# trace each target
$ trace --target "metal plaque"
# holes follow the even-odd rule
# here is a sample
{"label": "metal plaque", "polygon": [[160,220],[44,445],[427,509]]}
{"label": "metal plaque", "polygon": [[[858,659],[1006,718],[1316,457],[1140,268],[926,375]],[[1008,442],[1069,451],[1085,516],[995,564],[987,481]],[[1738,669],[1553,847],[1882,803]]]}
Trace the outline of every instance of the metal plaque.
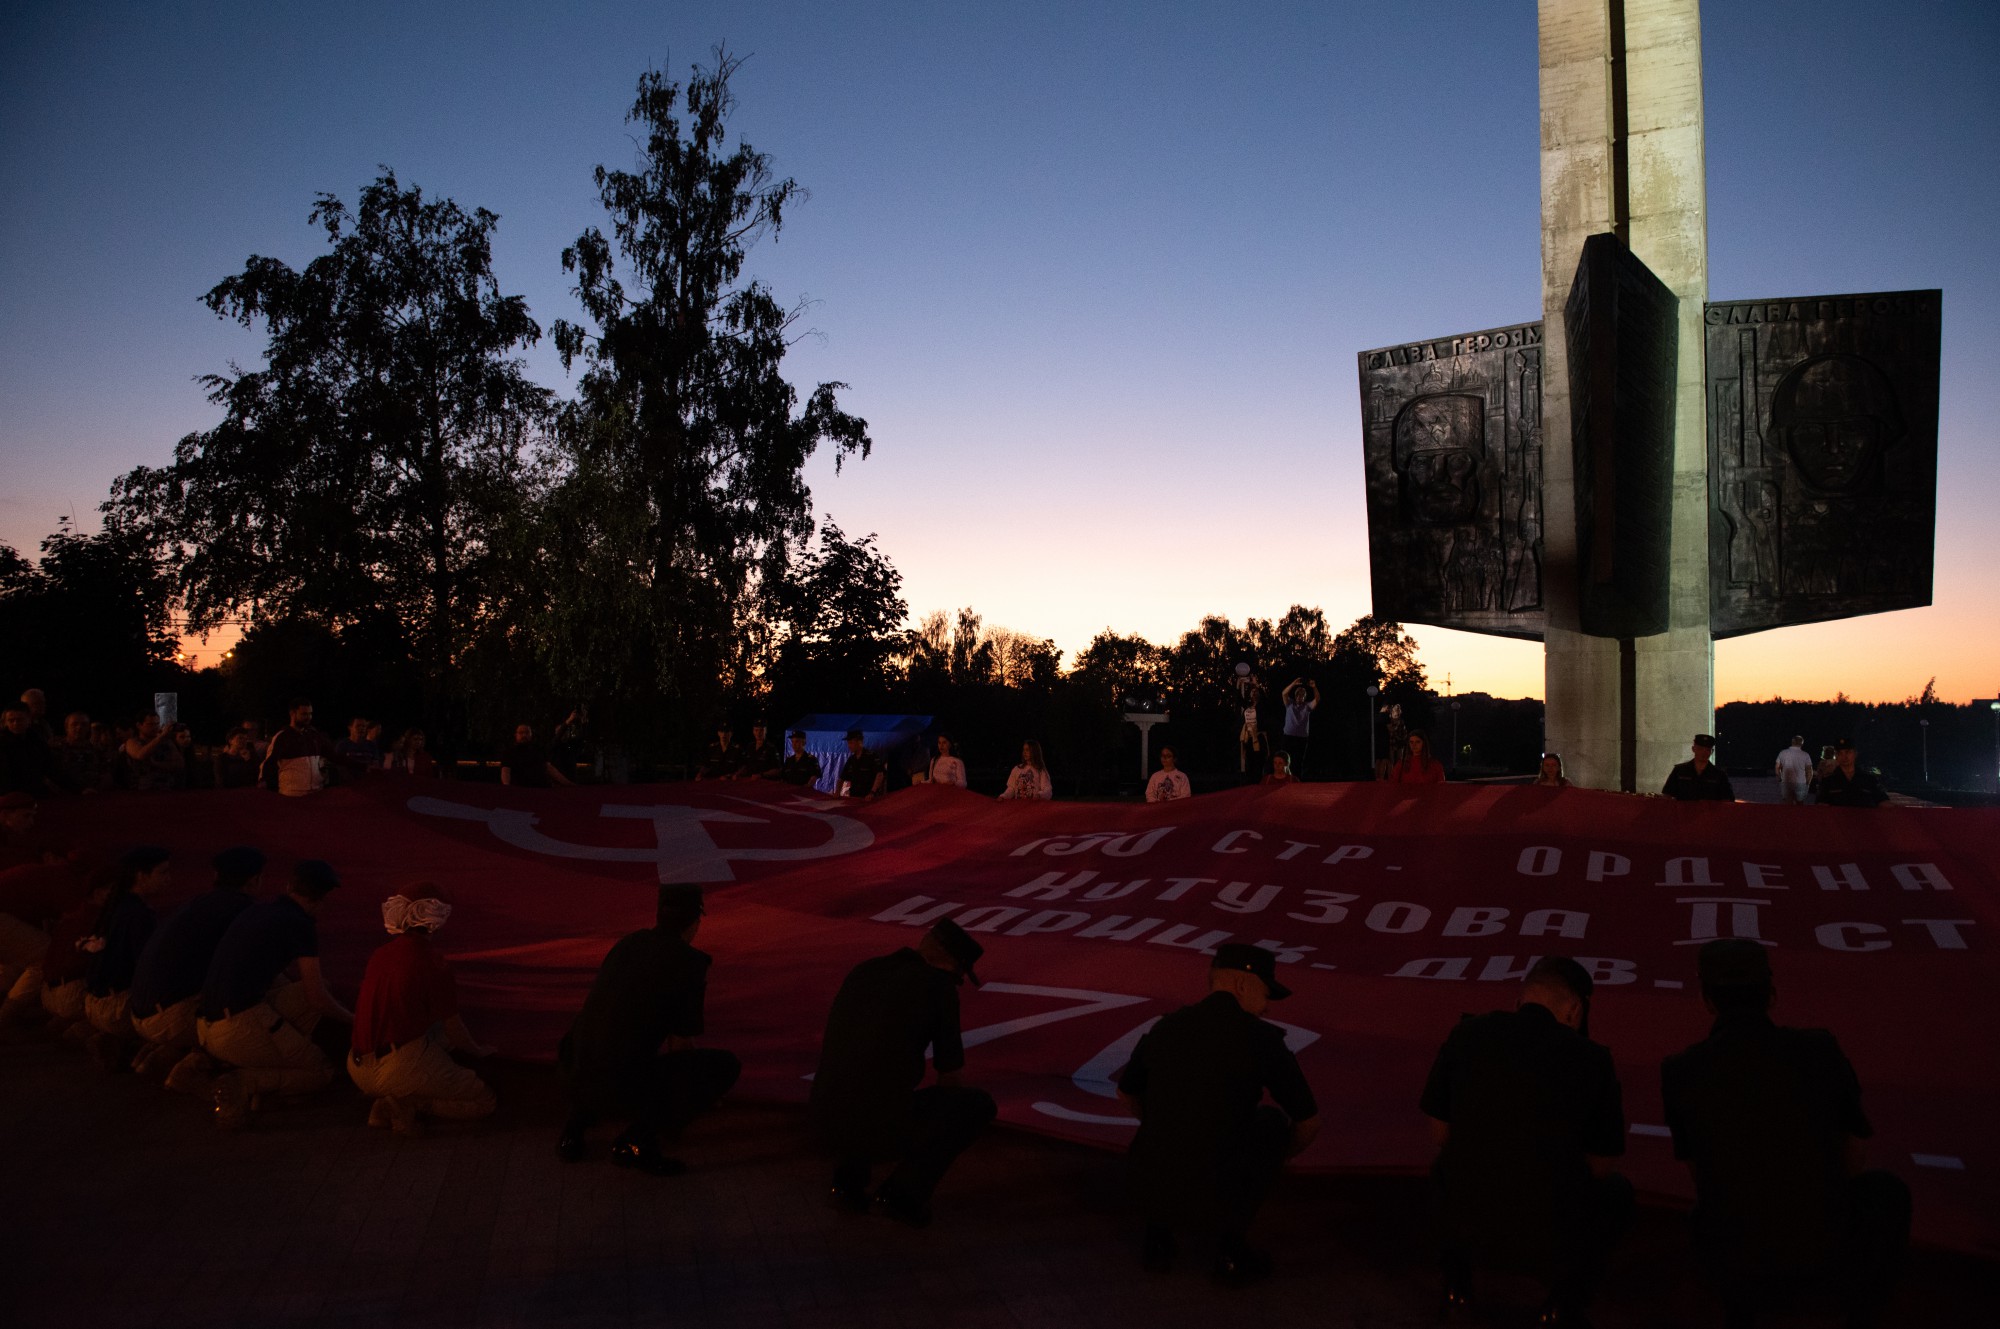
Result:
{"label": "metal plaque", "polygon": [[1712,626],[1716,638],[1931,604],[1936,500],[1941,290],[1707,304],[1704,315],[1709,432],[1709,524]]}
{"label": "metal plaque", "polygon": [[1592,636],[1630,639],[1664,633],[1668,628],[1679,299],[1613,234],[1587,237],[1565,310],[1578,562],[1577,579],[1580,630]]}
{"label": "metal plaque", "polygon": [[1374,615],[1381,619],[1540,640],[1543,628],[1541,420],[1542,324],[1533,323],[1364,352],[1358,355]]}

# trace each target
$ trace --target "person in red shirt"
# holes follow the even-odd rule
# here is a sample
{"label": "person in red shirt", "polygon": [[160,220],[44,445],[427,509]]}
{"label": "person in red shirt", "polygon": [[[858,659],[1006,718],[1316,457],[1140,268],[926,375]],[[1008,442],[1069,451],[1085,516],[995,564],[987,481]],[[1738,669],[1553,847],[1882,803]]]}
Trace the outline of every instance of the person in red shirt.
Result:
{"label": "person in red shirt", "polygon": [[1422,731],[1412,730],[1407,734],[1408,756],[1392,767],[1388,775],[1388,780],[1395,783],[1432,784],[1446,782],[1445,769],[1429,754],[1427,737]]}
{"label": "person in red shirt", "polygon": [[356,1086],[373,1099],[369,1125],[388,1125],[401,1134],[419,1134],[424,1116],[462,1121],[490,1115],[496,1108],[495,1095],[476,1073],[453,1060],[452,1051],[483,1057],[494,1050],[475,1041],[459,1015],[455,983],[447,962],[431,940],[453,909],[427,882],[383,902],[383,924],[392,939],[370,956],[356,1003],[348,1071]]}

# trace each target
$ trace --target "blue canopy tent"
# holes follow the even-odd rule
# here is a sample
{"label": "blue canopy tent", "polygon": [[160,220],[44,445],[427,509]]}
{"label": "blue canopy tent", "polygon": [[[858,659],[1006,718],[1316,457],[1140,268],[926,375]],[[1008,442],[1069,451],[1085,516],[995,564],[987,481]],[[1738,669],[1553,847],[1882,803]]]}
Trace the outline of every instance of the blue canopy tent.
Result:
{"label": "blue canopy tent", "polygon": [[932,722],[932,716],[820,713],[805,715],[787,727],[787,736],[793,731],[804,731],[807,750],[819,758],[823,775],[814,787],[829,795],[838,791],[843,768],[849,759],[845,738],[850,730],[860,730],[865,747],[893,763],[913,746],[919,747]]}

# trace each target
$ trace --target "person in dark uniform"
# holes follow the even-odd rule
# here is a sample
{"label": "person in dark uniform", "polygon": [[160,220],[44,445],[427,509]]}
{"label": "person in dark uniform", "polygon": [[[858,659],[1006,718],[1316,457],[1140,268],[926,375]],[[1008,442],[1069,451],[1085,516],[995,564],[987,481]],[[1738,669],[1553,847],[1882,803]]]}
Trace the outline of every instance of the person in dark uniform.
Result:
{"label": "person in dark uniform", "polygon": [[[946,919],[933,926],[915,946],[861,962],[845,977],[829,1013],[808,1107],[813,1134],[838,1157],[831,1192],[836,1205],[860,1213],[871,1208],[917,1228],[930,1222],[932,1194],[949,1167],[997,1113],[991,1095],[960,1083],[963,1066],[958,987],[966,978],[980,985],[973,968],[984,950],[956,924]],[[876,1162],[893,1158],[897,1164],[871,1198],[869,1189]],[[928,1046],[937,1082],[921,1089]]]}
{"label": "person in dark uniform", "polygon": [[97,1032],[88,1043],[93,1055],[106,1070],[128,1070],[138,1040],[131,1021],[130,988],[142,951],[157,926],[157,917],[150,901],[171,886],[169,851],[160,846],[142,846],[129,850],[119,861],[119,876],[99,916],[94,933],[82,945],[92,955],[86,969],[86,1017]]}
{"label": "person in dark uniform", "polygon": [[[215,875],[213,889],[189,902],[161,924],[141,951],[130,989],[130,1016],[135,1032],[146,1044],[133,1059],[133,1070],[146,1075],[167,1074],[170,1089],[206,1096],[213,1092],[212,1075],[206,1075],[206,1057],[197,1051],[195,1026],[202,988],[213,955],[234,919],[253,904],[252,894],[265,867],[265,855],[251,846],[236,846],[220,852],[211,860]],[[188,1069],[174,1076],[182,1061],[188,1061]]]}
{"label": "person in dark uniform", "polygon": [[1855,808],[1873,808],[1887,802],[1888,796],[1875,772],[1856,765],[1856,751],[1851,740],[1842,737],[1834,744],[1834,767],[1820,778],[1818,802],[1825,805]]}
{"label": "person in dark uniform", "polygon": [[776,769],[765,772],[763,778],[779,780],[794,787],[807,788],[815,786],[821,777],[822,769],[819,758],[806,750],[807,736],[803,730],[793,730],[789,737],[791,750]]}
{"label": "person in dark uniform", "polygon": [[1542,1323],[1567,1326],[1588,1325],[1587,1308],[1611,1251],[1631,1221],[1634,1198],[1630,1183],[1611,1169],[1624,1150],[1626,1129],[1621,1088],[1608,1050],[1588,1038],[1588,1022],[1593,983],[1584,967],[1567,957],[1545,957],[1529,969],[1516,1009],[1463,1018],[1448,1037],[1434,1062],[1419,1104],[1441,1149],[1434,1165],[1447,1314],[1470,1310],[1474,1264],[1491,1264],[1540,1275],[1550,1288]]}
{"label": "person in dark uniform", "polygon": [[1733,788],[1725,772],[1711,761],[1716,738],[1708,734],[1696,734],[1692,740],[1691,759],[1674,766],[1663,786],[1661,793],[1680,801],[1735,801]]}
{"label": "person in dark uniform", "polygon": [[696,779],[727,779],[737,774],[746,756],[745,749],[733,743],[733,728],[726,722],[718,726],[716,740],[709,743]]}
{"label": "person in dark uniform", "polygon": [[782,763],[782,758],[776,743],[770,739],[767,725],[760,719],[752,724],[752,742],[743,752],[741,761],[735,773],[735,779],[756,779],[778,770]]}
{"label": "person in dark uniform", "polygon": [[706,910],[699,885],[673,883],[659,887],[655,927],[627,935],[609,949],[582,1008],[560,1045],[559,1062],[569,1082],[571,1114],[558,1143],[559,1156],[572,1163],[584,1157],[588,1127],[603,1116],[621,1115],[630,1122],[611,1147],[612,1163],[662,1177],[685,1172],[685,1163],[661,1152],[661,1138],[673,1139],[733,1086],[742,1069],[738,1058],[725,1050],[695,1047],[692,1041],[703,1033],[706,980],[712,958],[692,945]]}
{"label": "person in dark uniform", "polygon": [[886,790],[887,766],[879,755],[867,749],[861,730],[850,730],[845,736],[850,757],[840,771],[841,791],[844,796],[858,799],[867,799],[881,794]]}
{"label": "person in dark uniform", "polygon": [[1698,956],[1703,1001],[1715,1019],[1707,1039],[1665,1059],[1662,1066],[1663,1100],[1676,1156],[1690,1167],[1697,1193],[1693,1220],[1696,1248],[1726,1307],[1729,1329],[1747,1329],[1761,1310],[1777,1307],[1804,1292],[1838,1293],[1853,1327],[1880,1323],[1908,1243],[1912,1204],[1907,1184],[1888,1172],[1862,1170],[1862,1143],[1872,1134],[1855,1072],[1831,1032],[1778,1026],[1769,1016],[1776,990],[1766,949],[1755,941],[1733,937],[1708,942]]}
{"label": "person in dark uniform", "polygon": [[[1212,1273],[1225,1284],[1243,1285],[1269,1273],[1269,1257],[1247,1245],[1247,1232],[1284,1161],[1309,1146],[1319,1129],[1316,1101],[1280,1029],[1260,1018],[1271,1002],[1291,995],[1275,976],[1275,956],[1267,949],[1238,942],[1218,946],[1209,973],[1210,993],[1204,1000],[1163,1017],[1139,1042],[1119,1078],[1118,1097],[1141,1122],[1129,1153],[1134,1186],[1147,1226],[1142,1257],[1147,1268],[1164,1272],[1176,1261],[1175,1231],[1191,1229],[1215,1235],[1218,1253]],[[1267,1091],[1277,1106],[1260,1105]]]}

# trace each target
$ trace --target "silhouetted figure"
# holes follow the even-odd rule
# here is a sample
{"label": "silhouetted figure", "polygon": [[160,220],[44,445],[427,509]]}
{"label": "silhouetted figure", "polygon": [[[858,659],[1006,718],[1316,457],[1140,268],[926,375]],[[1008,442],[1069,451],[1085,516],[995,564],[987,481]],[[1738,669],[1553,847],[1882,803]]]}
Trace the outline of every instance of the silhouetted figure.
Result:
{"label": "silhouetted figure", "polygon": [[1734,801],[1734,791],[1728,776],[1711,760],[1716,739],[1710,734],[1697,734],[1691,740],[1691,759],[1673,767],[1662,788],[1662,793],[1679,801]]}
{"label": "silhouetted figure", "polygon": [[1820,778],[1818,802],[1823,805],[1854,808],[1873,808],[1887,802],[1888,796],[1875,772],[1857,765],[1855,748],[1851,740],[1842,737],[1834,744],[1834,766]]}

